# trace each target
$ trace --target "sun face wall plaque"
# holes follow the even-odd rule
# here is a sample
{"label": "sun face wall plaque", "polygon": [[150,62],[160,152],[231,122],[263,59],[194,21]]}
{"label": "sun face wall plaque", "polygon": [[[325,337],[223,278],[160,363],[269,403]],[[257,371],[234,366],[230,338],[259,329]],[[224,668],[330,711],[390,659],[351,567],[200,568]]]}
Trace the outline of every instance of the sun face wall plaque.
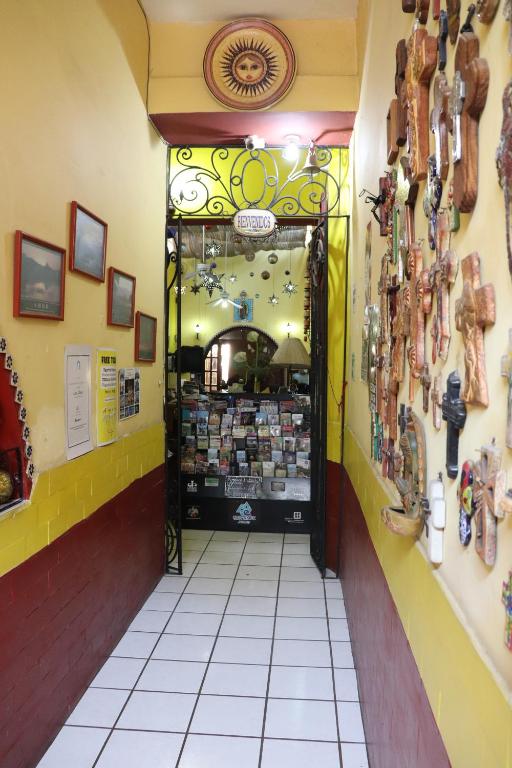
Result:
{"label": "sun face wall plaque", "polygon": [[259,110],[268,108],[283,98],[291,87],[295,76],[296,66],[295,54],[289,40],[279,29],[269,22],[262,19],[241,19],[228,24],[219,30],[210,41],[205,53],[203,64],[204,75],[207,86],[215,98],[229,108],[239,110]]}

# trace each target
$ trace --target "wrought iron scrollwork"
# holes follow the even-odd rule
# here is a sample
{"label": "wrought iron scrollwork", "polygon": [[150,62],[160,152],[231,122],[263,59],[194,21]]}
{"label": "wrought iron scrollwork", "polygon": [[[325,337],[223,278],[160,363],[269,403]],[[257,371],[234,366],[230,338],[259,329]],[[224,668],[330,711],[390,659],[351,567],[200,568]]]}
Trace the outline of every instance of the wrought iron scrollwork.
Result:
{"label": "wrought iron scrollwork", "polygon": [[333,216],[345,214],[341,209],[341,188],[348,175],[348,156],[340,155],[340,165],[333,158],[333,151],[327,147],[317,147],[316,156],[319,168],[315,174],[301,168],[305,158],[299,156],[291,171],[286,172],[278,161],[280,150],[266,149],[181,147],[171,152],[169,202],[173,214],[189,217],[232,217],[237,210],[254,207],[269,209],[277,217],[316,217],[320,214]]}

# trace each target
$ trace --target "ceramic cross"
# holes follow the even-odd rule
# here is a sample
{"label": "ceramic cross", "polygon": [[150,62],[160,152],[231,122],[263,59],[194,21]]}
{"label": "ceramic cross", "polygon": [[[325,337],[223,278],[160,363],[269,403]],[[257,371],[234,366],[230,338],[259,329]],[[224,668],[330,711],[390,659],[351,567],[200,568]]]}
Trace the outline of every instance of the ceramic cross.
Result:
{"label": "ceramic cross", "polygon": [[438,355],[443,361],[447,359],[451,337],[450,324],[450,287],[455,281],[458,270],[458,260],[456,254],[450,248],[450,226],[448,213],[444,211],[438,214],[436,238],[436,259],[430,269],[430,281],[432,290],[436,295],[436,314],[433,319],[431,332],[432,338],[432,363],[436,362]]}
{"label": "ceramic cross", "polygon": [[509,271],[512,276],[512,248],[511,225],[512,187],[512,79],[505,87],[502,99],[503,118],[499,143],[496,154],[496,162],[499,182],[504,194],[506,226],[506,240]]}
{"label": "ceramic cross", "polygon": [[425,363],[422,371],[420,375],[420,382],[422,386],[423,392],[423,409],[424,413],[428,413],[429,407],[429,394],[432,382],[432,378],[429,372],[429,368],[428,363]]}
{"label": "ceramic cross", "polygon": [[429,138],[428,134],[429,112],[429,84],[437,63],[437,39],[429,34],[424,27],[414,30],[408,42],[406,75],[408,110],[408,123],[410,154],[410,160],[413,183],[423,180],[427,177],[427,163],[429,152]]}
{"label": "ceramic cross", "polygon": [[448,16],[445,10],[441,10],[439,17],[438,54],[438,67],[440,71],[444,71],[447,63],[447,42],[449,29],[448,22]]}
{"label": "ceramic cross", "polygon": [[449,30],[449,37],[450,41],[453,45],[456,43],[460,25],[460,20],[461,0],[446,0]]}
{"label": "ceramic cross", "polygon": [[508,352],[501,359],[501,375],[507,379],[508,385],[507,408],[506,446],[512,449],[512,329],[509,329],[509,341]]}
{"label": "ceramic cross", "polygon": [[433,0],[432,5],[432,15],[433,19],[437,21],[440,17],[441,9],[441,0]]}
{"label": "ceramic cross", "polygon": [[429,246],[433,251],[436,246],[436,233],[437,213],[441,202],[442,192],[442,183],[436,171],[436,159],[434,155],[431,155],[428,160],[428,180],[424,190],[423,207],[425,215],[429,221],[428,232],[428,238]]}
{"label": "ceramic cross", "polygon": [[493,20],[497,10],[499,4],[499,0],[477,0],[476,5],[476,13],[478,18],[480,22],[486,24],[490,24]]}
{"label": "ceramic cross", "polygon": [[505,482],[503,477],[504,473],[501,469],[501,453],[493,443],[489,446],[482,446],[481,451],[481,458],[475,465],[475,483],[474,487],[475,509],[475,549],[485,564],[492,567],[495,563],[497,544],[497,517],[502,515],[500,509],[500,504],[505,492]]}
{"label": "ceramic cross", "polygon": [[448,377],[447,382],[447,392],[443,394],[442,401],[442,417],[447,423],[446,467],[448,477],[453,479],[457,477],[458,471],[458,454],[459,432],[464,426],[466,418],[466,407],[464,401],[459,397],[461,385],[461,381],[457,371],[453,371]]}
{"label": "ceramic cross", "polygon": [[[506,21],[512,22],[512,0],[504,0],[503,10],[503,14]],[[512,53],[512,23],[509,34],[509,52]]]}
{"label": "ceramic cross", "polygon": [[502,595],[502,601],[505,606],[506,613],[505,632],[504,636],[506,645],[509,650],[512,651],[512,570],[509,572],[508,581],[503,582]]}
{"label": "ceramic cross", "polygon": [[431,113],[430,120],[431,131],[434,135],[435,145],[435,167],[436,175],[442,180],[446,180],[448,175],[449,161],[447,119],[449,95],[449,86],[445,73],[441,73],[436,76],[434,83],[434,106]]}
{"label": "ceramic cross", "polygon": [[420,377],[425,361],[425,315],[428,311],[431,295],[428,285],[425,280],[423,272],[423,258],[422,249],[420,243],[416,243],[411,246],[409,257],[410,289],[410,345],[407,352],[410,371],[409,392],[409,398],[412,403],[414,399],[414,380]]}
{"label": "ceramic cross", "polygon": [[440,374],[434,378],[433,385],[430,395],[432,403],[432,409],[433,425],[436,430],[440,430],[442,423],[442,378]]}
{"label": "ceramic cross", "polygon": [[468,403],[487,406],[489,401],[485,362],[484,337],[484,328],[495,323],[496,316],[495,295],[494,285],[488,284],[481,286],[480,273],[480,256],[475,252],[466,257],[462,261],[463,289],[461,297],[456,301],[455,310],[456,327],[458,331],[462,333],[465,350],[464,358],[465,362],[465,376],[464,389],[462,397]]}
{"label": "ceramic cross", "polygon": [[489,83],[489,68],[486,60],[479,57],[479,39],[473,32],[461,32],[456,52],[454,79],[451,96],[451,126],[453,137],[453,149],[454,173],[453,177],[454,201],[461,212],[472,212],[476,202],[478,189],[478,129],[480,116],[485,106]]}
{"label": "ceramic cross", "polygon": [[462,466],[461,471],[461,477],[457,492],[459,505],[459,537],[460,543],[464,546],[468,546],[471,540],[472,533],[471,524],[475,511],[474,488],[474,463],[471,461],[465,461]]}

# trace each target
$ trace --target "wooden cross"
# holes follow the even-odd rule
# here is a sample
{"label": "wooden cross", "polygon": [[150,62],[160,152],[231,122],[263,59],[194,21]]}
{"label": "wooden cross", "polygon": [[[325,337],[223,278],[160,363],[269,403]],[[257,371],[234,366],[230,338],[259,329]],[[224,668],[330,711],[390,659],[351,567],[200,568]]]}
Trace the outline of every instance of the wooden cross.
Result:
{"label": "wooden cross", "polygon": [[422,249],[420,243],[416,243],[411,246],[409,257],[410,289],[410,345],[407,352],[410,371],[409,392],[410,403],[414,401],[414,380],[420,377],[425,361],[425,312],[430,294],[429,290],[425,286],[423,271],[423,258]]}
{"label": "wooden cross", "polygon": [[438,67],[441,72],[445,70],[447,62],[447,41],[449,29],[448,22],[448,16],[445,10],[440,11],[439,20],[438,50]]}
{"label": "wooden cross", "polygon": [[504,194],[506,227],[506,239],[509,271],[512,276],[512,248],[511,225],[512,187],[512,79],[505,87],[502,100],[503,117],[499,143],[496,154],[496,162],[499,182]]}
{"label": "wooden cross", "polygon": [[436,314],[433,318],[431,331],[432,341],[432,363],[436,362],[438,355],[443,361],[447,359],[451,337],[450,324],[450,286],[454,283],[458,270],[458,260],[456,254],[450,248],[450,225],[448,213],[444,211],[438,214],[436,238],[436,259],[430,269],[430,283],[436,295]]}
{"label": "wooden cross", "polygon": [[486,24],[490,24],[493,20],[497,10],[499,4],[499,0],[477,0],[476,5],[476,13],[478,18],[480,22]]}
{"label": "wooden cross", "polygon": [[432,9],[432,16],[435,21],[436,21],[440,18],[441,8],[441,0],[433,0]]}
{"label": "wooden cross", "polygon": [[494,285],[488,284],[481,286],[480,271],[480,256],[475,252],[466,257],[462,261],[463,289],[461,297],[456,301],[455,310],[456,328],[462,333],[465,350],[465,378],[464,389],[462,397],[468,403],[487,406],[489,401],[485,364],[484,335],[484,328],[494,324],[496,317],[495,294]]}
{"label": "wooden cross", "polygon": [[402,8],[403,12],[408,13],[414,13],[416,9],[416,0],[402,0]]}
{"label": "wooden cross", "polygon": [[[503,15],[506,21],[512,22],[512,0],[504,0],[503,11]],[[512,24],[511,26],[509,36],[509,53],[512,53]]]}
{"label": "wooden cross", "polygon": [[461,0],[446,0],[447,9],[450,41],[453,45],[456,43],[460,25],[460,20]]}
{"label": "wooden cross", "polygon": [[399,388],[399,384],[391,379],[391,376],[388,383],[387,404],[388,405],[387,412],[387,422],[389,433],[389,438],[393,440],[397,440],[397,405]]}
{"label": "wooden cross", "polygon": [[431,392],[432,409],[433,425],[436,430],[440,430],[442,423],[442,376],[440,374],[434,378],[433,386]]}
{"label": "wooden cross", "polygon": [[429,394],[432,382],[432,378],[429,372],[429,368],[428,363],[425,363],[422,371],[420,375],[420,381],[422,386],[423,392],[423,409],[424,413],[428,413],[429,407]]}
{"label": "wooden cross", "polygon": [[505,643],[508,649],[512,652],[512,570],[509,572],[508,581],[503,582],[502,597],[502,601],[505,607],[506,612],[505,631]]}
{"label": "wooden cross", "polygon": [[[482,446],[481,451],[481,458],[475,465],[475,484],[474,488],[475,504],[475,527],[476,531],[475,544],[476,551],[485,564],[492,567],[495,563],[497,544],[497,518],[500,514],[500,502],[504,492],[503,473],[501,469],[501,453],[493,443],[489,446]],[[501,487],[503,493],[499,493]]]}
{"label": "wooden cross", "polygon": [[421,25],[427,23],[430,5],[430,0],[416,0],[416,6],[415,11],[416,17]]}
{"label": "wooden cross", "polygon": [[457,371],[453,371],[448,377],[447,382],[447,392],[442,395],[442,417],[447,423],[446,467],[448,477],[453,479],[457,477],[458,471],[458,454],[459,432],[464,426],[466,418],[466,407],[464,401],[459,397],[461,385],[461,381]]}
{"label": "wooden cross", "polygon": [[394,444],[394,440],[390,438],[385,438],[383,442],[382,457],[382,476],[394,482],[395,457]]}
{"label": "wooden cross", "polygon": [[431,131],[434,135],[435,143],[435,167],[437,176],[442,180],[446,180],[448,175],[449,164],[447,120],[449,96],[449,86],[445,73],[441,73],[436,76],[434,83],[434,106],[431,113],[430,120]]}
{"label": "wooden cross", "polygon": [[395,97],[391,102],[388,113],[387,120],[387,129],[388,151],[387,160],[390,165],[394,163],[398,155],[398,148],[405,144],[407,137],[407,100],[405,80],[405,75],[407,60],[407,47],[406,40],[402,39],[397,44],[395,56],[396,61],[395,78]]}
{"label": "wooden cross", "polygon": [[429,223],[428,230],[428,238],[429,246],[433,251],[436,246],[436,233],[437,213],[441,202],[442,192],[442,183],[436,172],[436,159],[434,155],[431,155],[428,160],[428,179],[424,189],[423,208]]}
{"label": "wooden cross", "polygon": [[485,106],[489,83],[489,68],[486,60],[479,57],[479,41],[474,32],[461,32],[457,48],[455,62],[455,70],[451,101],[451,125],[453,137],[453,149],[454,171],[453,181],[454,189],[454,201],[461,212],[471,212],[476,204],[478,188],[478,129],[480,116]]}
{"label": "wooden cross", "polygon": [[509,342],[508,351],[501,359],[501,375],[508,380],[507,412],[506,443],[507,447],[512,448],[512,329],[509,329]]}
{"label": "wooden cross", "polygon": [[408,123],[411,169],[413,182],[417,182],[425,179],[427,175],[427,161],[429,154],[429,139],[428,132],[429,110],[429,84],[437,63],[437,39],[429,34],[425,28],[419,28],[414,31],[409,39],[407,51],[408,55],[406,71],[407,98],[408,104]]}
{"label": "wooden cross", "polygon": [[460,214],[459,210],[455,204],[453,200],[453,178],[449,183],[447,200],[448,204],[448,209],[450,225],[450,232],[457,232],[460,227]]}

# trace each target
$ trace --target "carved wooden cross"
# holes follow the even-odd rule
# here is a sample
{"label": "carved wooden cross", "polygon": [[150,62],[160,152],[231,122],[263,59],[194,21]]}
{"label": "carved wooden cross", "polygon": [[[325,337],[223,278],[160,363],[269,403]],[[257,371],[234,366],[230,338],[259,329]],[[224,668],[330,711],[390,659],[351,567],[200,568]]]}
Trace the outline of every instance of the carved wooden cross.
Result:
{"label": "carved wooden cross", "polygon": [[405,39],[402,39],[397,43],[395,55],[396,64],[395,73],[395,94],[398,100],[399,112],[397,122],[397,135],[396,140],[399,147],[405,145],[407,137],[407,93],[405,77],[407,62],[407,43]]}
{"label": "carved wooden cross", "polygon": [[463,289],[461,297],[456,301],[455,314],[457,330],[462,333],[465,350],[465,377],[463,399],[469,403],[487,406],[489,402],[485,363],[484,338],[484,328],[494,324],[496,318],[495,295],[494,285],[488,284],[481,286],[480,271],[480,256],[475,252],[466,257],[462,261]]}
{"label": "carved wooden cross", "polygon": [[433,0],[432,9],[432,15],[434,20],[438,20],[440,16],[441,10],[441,0]]}
{"label": "carved wooden cross", "polygon": [[459,432],[464,426],[466,418],[466,407],[464,401],[459,397],[461,385],[461,381],[457,371],[453,371],[448,377],[447,382],[447,392],[443,394],[442,401],[442,417],[447,423],[446,467],[448,477],[453,479],[457,477],[458,471],[458,454]]}
{"label": "carved wooden cross", "polygon": [[416,9],[416,0],[402,0],[402,8],[403,12],[408,13],[414,13]]}
{"label": "carved wooden cross", "polygon": [[509,329],[509,341],[508,352],[501,359],[501,375],[507,379],[508,385],[507,410],[506,443],[507,447],[512,448],[512,329]]}
{"label": "carved wooden cross", "polygon": [[447,41],[449,29],[448,22],[448,14],[443,9],[438,16],[439,20],[438,50],[438,67],[440,71],[444,71],[447,63]]}
{"label": "carved wooden cross", "polygon": [[393,440],[397,440],[397,405],[399,388],[399,384],[391,379],[391,376],[388,384],[388,398],[387,402],[388,406],[387,413],[387,422],[389,433],[389,438]]}
{"label": "carved wooden cross", "polygon": [[395,471],[395,461],[394,440],[390,438],[385,438],[383,442],[382,459],[382,476],[387,478],[392,481],[394,481]]}
{"label": "carved wooden cross", "polygon": [[435,143],[435,164],[437,176],[442,180],[446,180],[448,175],[449,164],[447,119],[449,95],[449,86],[445,73],[441,73],[435,77],[434,86],[434,106],[431,113],[430,122],[431,130],[434,135]]}
{"label": "carved wooden cross", "polygon": [[482,446],[481,451],[481,458],[475,465],[475,485],[474,489],[475,503],[475,525],[476,529],[475,546],[476,551],[486,565],[493,566],[496,558],[497,538],[497,517],[502,515],[500,509],[500,503],[504,495],[504,474],[501,468],[501,451],[498,450],[494,443],[490,446]]}
{"label": "carved wooden cross", "polygon": [[489,81],[489,68],[486,60],[479,57],[479,39],[473,32],[464,32],[460,35],[455,58],[455,71],[451,99],[451,125],[453,137],[454,183],[454,201],[461,212],[472,212],[476,202],[478,189],[478,128],[480,116],[486,104]]}
{"label": "carved wooden cross", "polygon": [[433,425],[436,430],[440,430],[442,423],[442,378],[440,374],[434,378],[433,386],[431,392],[432,409]]}
{"label": "carved wooden cross", "polygon": [[420,377],[425,361],[425,316],[431,296],[429,288],[425,284],[425,278],[423,274],[423,258],[422,249],[420,243],[416,243],[411,246],[409,257],[410,287],[410,345],[407,352],[410,371],[409,392],[409,398],[412,403],[414,399],[414,380]]}
{"label": "carved wooden cross", "polygon": [[450,324],[450,316],[449,295],[450,286],[454,283],[458,270],[458,260],[456,255],[450,248],[450,225],[448,213],[444,211],[438,214],[436,240],[436,259],[430,269],[430,284],[437,297],[436,308],[436,314],[433,318],[431,331],[432,341],[432,362],[435,363],[438,355],[443,360],[447,359],[451,337]]}
{"label": "carved wooden cross", "polygon": [[432,378],[429,372],[429,368],[428,363],[425,363],[422,371],[420,375],[420,381],[422,386],[423,392],[423,409],[424,413],[428,413],[429,407],[429,394],[432,382]]}
{"label": "carved wooden cross", "polygon": [[499,182],[504,194],[506,226],[506,239],[509,271],[512,276],[512,248],[511,225],[512,187],[512,79],[505,87],[502,99],[503,118],[499,143],[496,154],[496,162]]}
{"label": "carved wooden cross", "polygon": [[454,45],[456,42],[459,31],[460,23],[461,0],[447,0],[446,4],[447,8],[450,42]]}
{"label": "carved wooden cross", "polygon": [[426,24],[428,19],[429,10],[430,4],[430,0],[416,0],[416,4],[415,13],[418,20],[420,24]]}
{"label": "carved wooden cross", "polygon": [[508,581],[503,582],[502,595],[502,601],[505,607],[506,612],[505,631],[504,637],[507,648],[512,652],[512,570],[509,572]]}
{"label": "carved wooden cross", "polygon": [[486,24],[490,24],[493,20],[497,10],[499,4],[499,0],[477,0],[476,5],[476,13],[478,18],[480,22]]}
{"label": "carved wooden cross", "polygon": [[417,28],[412,34],[408,42],[408,56],[406,72],[407,95],[408,105],[409,140],[411,159],[412,181],[416,182],[425,179],[427,174],[427,161],[429,154],[428,122],[429,118],[429,86],[431,77],[436,67],[437,55],[437,39],[429,35],[425,28]]}
{"label": "carved wooden cross", "polygon": [[453,178],[449,183],[447,200],[448,204],[448,209],[450,225],[450,232],[457,232],[460,228],[460,214],[459,210],[455,204],[453,198]]}
{"label": "carved wooden cross", "polygon": [[409,288],[405,287],[399,291],[397,298],[397,311],[392,325],[391,332],[393,339],[391,361],[391,380],[401,383],[404,379],[405,353],[405,341],[410,332],[409,323],[409,311],[410,301]]}
{"label": "carved wooden cross", "polygon": [[441,202],[442,192],[442,183],[436,172],[436,160],[434,155],[431,155],[428,160],[428,180],[424,191],[423,206],[424,212],[429,222],[428,231],[428,236],[429,246],[433,251],[436,246],[436,233],[437,213]]}

